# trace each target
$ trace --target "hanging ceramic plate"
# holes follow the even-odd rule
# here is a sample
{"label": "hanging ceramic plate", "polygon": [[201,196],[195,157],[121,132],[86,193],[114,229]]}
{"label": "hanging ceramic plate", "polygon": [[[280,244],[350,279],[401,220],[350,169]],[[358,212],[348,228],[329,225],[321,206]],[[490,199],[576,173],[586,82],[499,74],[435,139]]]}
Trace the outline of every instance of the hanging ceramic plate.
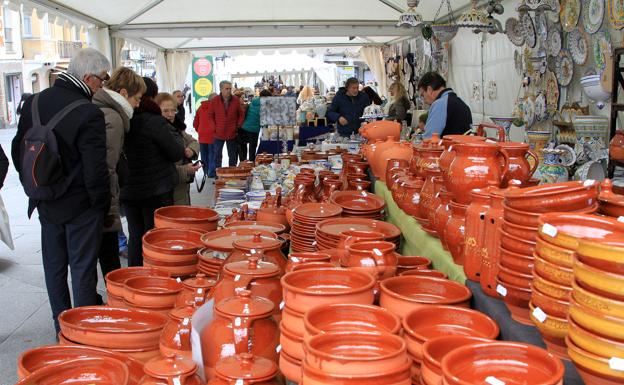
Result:
{"label": "hanging ceramic plate", "polygon": [[573,76],[574,64],[570,54],[568,50],[562,50],[558,58],[556,69],[556,73],[557,79],[561,87],[567,87],[570,83]]}
{"label": "hanging ceramic plate", "polygon": [[534,124],[535,120],[535,105],[534,101],[532,97],[527,97],[524,102],[523,105],[524,115],[524,119],[525,125],[527,128],[532,126]]}
{"label": "hanging ceramic plate", "polygon": [[613,28],[621,29],[624,28],[624,2],[621,0],[609,0],[609,17],[610,23]]}
{"label": "hanging ceramic plate", "polygon": [[605,11],[605,5],[604,0],[585,0],[583,14],[583,22],[585,29],[588,33],[593,34],[599,30],[602,25]]}
{"label": "hanging ceramic plate", "polygon": [[531,48],[535,47],[537,40],[537,38],[534,23],[529,13],[523,13],[520,19],[522,26],[524,30],[524,35],[526,44]]}
{"label": "hanging ceramic plate", "polygon": [[540,93],[535,99],[535,119],[538,121],[546,120],[547,116],[547,110],[546,99],[544,95],[545,94]]}
{"label": "hanging ceramic plate", "polygon": [[514,53],[514,64],[516,71],[519,75],[523,75],[523,60],[521,51],[517,50]]}
{"label": "hanging ceramic plate", "polygon": [[546,14],[549,20],[553,23],[559,23],[560,20],[559,15],[560,11],[560,7],[559,0],[552,0],[551,3],[553,10],[551,11],[546,11]]}
{"label": "hanging ceramic plate", "polygon": [[587,35],[585,32],[578,28],[576,28],[568,34],[568,47],[573,60],[576,64],[580,65],[584,65],[586,61],[588,56],[589,46]]}
{"label": "hanging ceramic plate", "polygon": [[545,14],[542,12],[536,14],[535,19],[535,27],[538,40],[542,46],[546,44],[548,36],[548,23]]}
{"label": "hanging ceramic plate", "polygon": [[581,11],[581,5],[580,0],[560,0],[560,20],[564,31],[569,32],[573,30],[576,26],[579,20],[580,15]]}
{"label": "hanging ceramic plate", "polygon": [[558,109],[559,93],[559,87],[556,76],[552,71],[548,71],[546,75],[546,87],[545,85],[546,92],[546,103],[548,111],[555,111]]}
{"label": "hanging ceramic plate", "polygon": [[560,52],[562,47],[562,43],[561,34],[558,29],[553,27],[554,28],[549,29],[548,34],[547,45],[546,43],[547,52],[549,55],[554,57],[558,56]]}
{"label": "hanging ceramic plate", "polygon": [[523,46],[525,42],[524,32],[523,28],[521,24],[517,19],[513,18],[508,18],[505,24],[505,32],[509,39],[514,45],[519,46]]}
{"label": "hanging ceramic plate", "polygon": [[607,62],[611,57],[611,50],[610,37],[608,33],[604,31],[597,33],[594,38],[594,44],[593,48],[594,58],[596,66],[596,70],[601,73],[605,69]]}

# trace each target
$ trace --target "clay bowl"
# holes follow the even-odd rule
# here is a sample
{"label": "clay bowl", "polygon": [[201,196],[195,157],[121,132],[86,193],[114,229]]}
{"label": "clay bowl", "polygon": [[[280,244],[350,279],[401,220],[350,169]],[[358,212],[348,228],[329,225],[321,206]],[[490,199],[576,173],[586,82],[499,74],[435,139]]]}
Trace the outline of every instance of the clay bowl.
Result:
{"label": "clay bowl", "polygon": [[617,194],[602,194],[599,196],[600,208],[600,212],[605,215],[612,217],[617,218],[624,215],[624,196]]}
{"label": "clay bowl", "polygon": [[303,336],[305,332],[304,321],[304,312],[300,312],[296,311],[291,308],[286,304],[282,310],[282,319],[281,323],[284,324],[287,329],[299,336]]}
{"label": "clay bowl", "polygon": [[562,213],[549,213],[541,216],[539,220],[539,236],[545,240],[555,245],[572,250],[577,250],[580,237],[581,238],[599,241],[608,241],[611,239],[623,239],[624,235],[624,224],[612,218],[602,216],[586,214]]}
{"label": "clay bowl", "polygon": [[289,330],[285,327],[283,323],[280,323],[279,327],[280,333],[280,340],[281,349],[287,354],[293,358],[297,360],[303,360],[304,356],[303,345],[304,338]]}
{"label": "clay bowl", "polygon": [[442,368],[445,384],[452,385],[487,384],[486,378],[493,377],[507,384],[518,384],[547,385],[561,384],[564,372],[564,366],[560,360],[545,350],[532,345],[515,342],[495,342],[467,345],[454,350],[445,356],[442,360]]}
{"label": "clay bowl", "polygon": [[568,349],[568,354],[570,358],[574,363],[577,370],[584,383],[588,385],[615,385],[624,383],[624,372],[612,369],[609,364],[610,358],[606,358],[602,356],[591,353],[586,350],[581,348],[571,340],[568,336],[566,342]]}
{"label": "clay bowl", "polygon": [[606,271],[624,275],[624,261],[621,259],[624,252],[624,239],[620,239],[616,241],[596,241],[588,239],[580,239],[576,256],[582,262],[590,266]]}
{"label": "clay bowl", "polygon": [[152,312],[127,309],[92,306],[87,306],[67,310],[61,313],[58,318],[61,330],[64,336],[73,341],[81,344],[105,348],[120,349],[158,348],[159,337],[168,320],[166,316]]}
{"label": "clay bowl", "polygon": [[531,296],[531,290],[526,288],[517,286],[503,281],[497,276],[497,292],[502,293],[503,299],[507,308],[510,312],[513,319],[520,323],[533,326],[529,316],[529,303]]}
{"label": "clay bowl", "polygon": [[465,307],[469,307],[469,302],[472,294],[466,286],[450,280],[430,277],[418,276],[400,276],[386,279],[380,283],[380,305],[401,318],[405,316],[410,310],[420,307],[432,305],[451,305]]}
{"label": "clay bowl", "polygon": [[34,372],[17,382],[17,385],[52,385],[61,384],[84,385],[107,385],[118,384],[123,385],[128,384],[129,376],[129,370],[127,365],[121,360],[104,356],[98,357],[84,357],[51,364]]}
{"label": "clay bowl", "polygon": [[536,255],[534,255],[535,261],[535,265],[534,267],[535,271],[543,277],[553,282],[566,286],[570,286],[574,278],[574,274],[572,269],[557,265],[547,261],[543,259]]}
{"label": "clay bowl", "polygon": [[170,206],[157,209],[154,213],[154,219],[155,227],[160,228],[179,228],[199,231],[203,233],[216,230],[219,218],[219,214],[214,210],[205,207],[187,206]]}
{"label": "clay bowl", "polygon": [[531,274],[533,269],[534,263],[534,258],[531,256],[527,256],[509,251],[502,247],[500,249],[500,264],[505,267],[520,273],[525,274]]}
{"label": "clay bowl", "polygon": [[397,263],[398,267],[398,270],[404,271],[408,269],[431,269],[432,263],[430,259],[420,256],[409,256],[399,255]]}
{"label": "clay bowl", "polygon": [[445,273],[437,270],[421,269],[412,269],[408,270],[405,270],[399,273],[399,276],[426,276],[446,279],[449,277]]}
{"label": "clay bowl", "polygon": [[582,287],[574,281],[572,283],[572,297],[579,303],[602,313],[608,315],[624,319],[624,301],[611,299],[594,293]]}
{"label": "clay bowl", "polygon": [[579,285],[580,286],[597,294],[605,297],[617,300],[624,301],[624,275],[607,272],[603,270],[592,267],[575,258],[573,272],[574,270],[574,277]]}
{"label": "clay bowl", "polygon": [[395,369],[403,366],[407,359],[405,342],[401,337],[386,333],[355,331],[348,331],[344,332],[334,332],[315,335],[304,341],[305,359],[305,364],[327,373],[343,375],[370,375],[382,372],[391,372]]}
{"label": "clay bowl", "polygon": [[107,292],[106,301],[106,305],[110,307],[125,307],[124,302],[124,298],[122,297],[118,297],[112,294],[108,291]]}
{"label": "clay bowl", "polygon": [[513,223],[503,220],[502,225],[502,230],[516,237],[530,241],[535,242],[537,235],[537,227],[529,227],[525,226],[517,225]]}
{"label": "clay bowl", "polygon": [[384,332],[394,334],[398,334],[401,328],[401,322],[396,316],[385,309],[377,306],[358,304],[327,304],[314,307],[305,313],[304,318],[304,323],[305,327],[304,338],[307,339],[314,335],[339,331],[367,331]]}
{"label": "clay bowl", "polygon": [[272,232],[279,235],[286,231],[286,226],[280,223],[273,222],[267,221],[235,221],[224,224],[224,228],[244,228],[249,229],[262,230]]}
{"label": "clay bowl", "polygon": [[141,267],[126,267],[115,270],[108,273],[105,278],[107,290],[114,296],[122,298],[124,293],[124,285],[126,280],[133,277],[144,276],[149,276],[170,277],[169,273],[163,270],[156,268],[140,266]]}
{"label": "clay bowl", "polygon": [[281,278],[284,300],[293,310],[303,313],[315,306],[328,303],[351,303],[372,304],[374,299],[373,288],[375,284],[375,280],[371,275],[346,269],[318,269],[316,270],[301,270],[288,273]]}
{"label": "clay bowl", "polygon": [[473,336],[452,335],[448,336],[443,336],[430,339],[423,344],[423,362],[421,368],[422,384],[429,385],[436,385],[442,383],[442,372],[441,361],[446,355],[457,348],[472,344],[492,342],[490,340]]}
{"label": "clay bowl", "polygon": [[410,380],[412,363],[407,357],[402,365],[395,368],[383,370],[372,374],[365,374],[349,375],[330,373],[324,370],[319,370],[306,363],[303,364],[303,376],[299,384],[332,384],[349,385],[382,384],[396,384],[404,385],[412,383]]}
{"label": "clay bowl", "polygon": [[147,267],[157,268],[162,270],[168,273],[172,277],[188,277],[197,273],[197,263],[193,263],[181,265],[174,263],[166,263],[157,261],[144,257],[143,260],[143,265]]}
{"label": "clay bowl", "polygon": [[202,248],[201,236],[204,234],[198,231],[182,229],[155,228],[149,231],[144,235],[142,240],[143,246],[143,254],[147,257],[153,260],[170,263],[186,264],[197,261],[197,251]]}
{"label": "clay bowl", "polygon": [[543,309],[540,308],[541,312],[541,316],[546,315],[546,317],[539,319],[536,316],[537,312],[536,307],[531,301],[529,304],[529,311],[531,320],[542,336],[543,340],[546,345],[548,350],[556,356],[563,359],[569,360],[565,343],[565,338],[568,333],[568,324],[567,317],[558,317],[547,312]]}
{"label": "clay bowl", "polygon": [[134,304],[129,302],[124,299],[124,303],[123,308],[140,311],[148,311],[154,313],[158,313],[168,317],[172,309],[173,311],[173,306],[163,306],[159,307],[145,306]]}
{"label": "clay bowl", "polygon": [[[510,207],[503,203],[504,213],[504,220],[508,222],[513,223],[517,225],[528,227],[536,227],[539,225],[538,221],[542,213],[538,213],[530,211],[526,211],[516,210]],[[583,208],[574,212],[577,214],[586,214],[593,213],[598,209],[598,204],[595,204],[588,207]]]}
{"label": "clay bowl", "polygon": [[[110,350],[116,353],[119,353],[136,360],[143,364],[156,357],[162,356],[159,348],[143,348],[139,349],[105,349]],[[60,345],[65,346],[86,346],[70,340],[63,335],[62,332],[59,332],[58,337]]]}
{"label": "clay bowl", "polygon": [[133,304],[146,307],[173,307],[177,297],[184,287],[182,283],[175,279],[162,277],[134,277],[126,280],[124,291],[124,299]]}
{"label": "clay bowl", "polygon": [[373,220],[362,218],[334,218],[319,222],[316,226],[316,231],[325,234],[330,237],[338,239],[340,233],[346,230],[378,231],[384,233],[387,241],[393,241],[397,239],[401,236],[401,230],[396,226],[388,222]]}
{"label": "clay bowl", "polygon": [[543,259],[563,267],[572,268],[573,264],[574,251],[564,248],[555,245],[545,240],[538,236],[536,242],[536,255],[540,256]]}
{"label": "clay bowl", "polygon": [[500,280],[508,284],[527,289],[530,289],[531,286],[532,276],[531,274],[525,274],[511,269],[499,264],[499,270],[497,276]]}
{"label": "clay bowl", "polygon": [[624,342],[614,339],[600,336],[587,330],[578,324],[572,319],[568,319],[569,324],[568,335],[571,341],[580,348],[585,350],[588,352],[605,357],[622,357],[624,354]]}
{"label": "clay bowl", "polygon": [[534,306],[539,308],[547,314],[564,319],[568,316],[569,300],[564,300],[551,297],[543,293],[538,289],[536,287],[532,286],[531,302]]}
{"label": "clay bowl", "polygon": [[574,298],[570,299],[569,316],[572,320],[585,329],[600,336],[611,339],[624,340],[624,328],[622,328],[622,324],[624,324],[624,319],[622,318],[606,315],[602,313],[577,302]]}
{"label": "clay bowl", "polygon": [[334,192],[330,198],[330,202],[335,204],[349,211],[362,212],[374,212],[382,210],[385,206],[385,201],[377,195],[362,191],[354,191],[348,190],[346,191],[342,191]]}
{"label": "clay bowl", "polygon": [[334,263],[330,262],[308,262],[304,263],[298,264],[294,266],[293,267],[291,271],[310,270],[316,269],[335,268],[339,268],[339,266],[336,266]]}
{"label": "clay bowl", "polygon": [[301,383],[302,379],[302,364],[301,360],[297,360],[282,351],[279,355],[279,367],[280,371],[286,379],[297,384]]}
{"label": "clay bowl", "polygon": [[552,298],[562,300],[569,302],[570,297],[572,294],[572,288],[569,286],[560,285],[540,276],[537,272],[533,271],[532,287],[538,290],[544,294]]}
{"label": "clay bowl", "polygon": [[256,234],[260,234],[263,237],[268,237],[273,239],[277,239],[277,235],[275,233],[267,231],[250,229],[237,228],[235,229],[223,229],[204,234],[201,238],[202,243],[206,246],[206,248],[212,251],[225,252],[232,252],[234,249],[233,242],[239,240],[248,240],[253,238]]}
{"label": "clay bowl", "polygon": [[144,376],[142,363],[134,359],[119,353],[103,349],[88,346],[68,345],[52,345],[35,348],[21,353],[17,361],[17,375],[21,379],[38,370],[52,365],[71,360],[90,357],[92,358],[107,357],[119,360],[125,363],[129,370],[129,385],[138,384],[142,377]]}
{"label": "clay bowl", "polygon": [[595,181],[576,181],[538,185],[538,186],[516,189],[510,189],[505,194],[505,203],[508,207],[519,210],[547,213],[548,212],[562,212],[575,211],[596,204],[598,200],[599,183]]}
{"label": "clay bowl", "polygon": [[287,273],[288,272],[293,271],[294,267],[302,264],[317,263],[329,263],[331,260],[331,255],[326,253],[316,252],[311,253],[290,253],[288,258],[288,262],[285,269]]}
{"label": "clay bowl", "polygon": [[535,252],[536,243],[531,241],[526,240],[512,235],[502,230],[501,231],[501,246],[508,250],[519,254],[526,255],[531,255]]}
{"label": "clay bowl", "polygon": [[402,321],[404,331],[404,335],[410,355],[419,363],[423,361],[423,353],[422,349],[425,342],[431,339],[443,336],[453,335],[472,336],[490,339],[495,339],[498,335],[500,330],[496,322],[486,315],[475,310],[452,306],[428,306],[414,309],[406,314]]}

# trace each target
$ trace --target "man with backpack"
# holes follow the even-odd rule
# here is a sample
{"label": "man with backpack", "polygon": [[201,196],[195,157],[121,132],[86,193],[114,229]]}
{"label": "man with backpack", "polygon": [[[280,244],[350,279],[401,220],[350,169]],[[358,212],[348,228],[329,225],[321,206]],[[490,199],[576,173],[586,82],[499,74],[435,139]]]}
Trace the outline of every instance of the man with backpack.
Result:
{"label": "man with backpack", "polygon": [[107,58],[94,49],[87,48],[79,51],[71,60],[67,72],[59,75],[53,86],[28,98],[22,109],[17,133],[12,143],[12,158],[25,191],[29,198],[28,216],[37,208],[41,225],[42,255],[46,285],[56,330],[59,331],[58,316],[61,312],[72,307],[67,279],[69,266],[71,273],[73,303],[77,307],[97,304],[97,257],[102,231],[102,223],[110,204],[110,192],[109,173],[106,160],[106,136],[104,116],[100,109],[91,103],[92,95],[104,85],[111,67]]}

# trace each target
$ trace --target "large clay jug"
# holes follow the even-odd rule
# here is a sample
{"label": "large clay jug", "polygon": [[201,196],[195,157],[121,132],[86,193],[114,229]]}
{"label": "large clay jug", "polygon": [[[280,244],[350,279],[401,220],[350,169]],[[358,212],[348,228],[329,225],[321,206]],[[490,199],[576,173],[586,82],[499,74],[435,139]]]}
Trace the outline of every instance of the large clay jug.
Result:
{"label": "large clay jug", "polygon": [[466,211],[464,263],[464,271],[468,279],[478,282],[480,280],[481,262],[483,258],[483,252],[485,245],[485,216],[490,206],[490,188],[484,189],[476,189],[472,190],[472,201]]}
{"label": "large clay jug", "polygon": [[418,178],[406,177],[401,179],[400,180],[400,186],[395,201],[402,210],[409,215],[418,217],[420,214],[420,194],[425,180]]}
{"label": "large clay jug", "polygon": [[392,176],[393,172],[401,170],[407,171],[409,168],[409,160],[401,159],[396,159],[392,158],[387,161],[385,173],[385,179],[386,185],[388,189],[392,190]]}
{"label": "large clay jug", "polygon": [[[537,168],[539,161],[537,153],[530,149],[528,144],[520,142],[502,142],[498,144],[501,147],[502,151],[506,153],[508,157],[507,171],[501,183],[501,187],[507,187],[510,180],[516,180],[523,184],[529,180]],[[529,162],[528,157],[532,157],[534,161],[532,167]]]}
{"label": "large clay jug", "polygon": [[454,201],[467,206],[471,201],[470,190],[477,188],[483,188],[493,185],[499,186],[506,174],[508,159],[506,152],[501,152],[498,143],[482,142],[480,143],[462,143],[455,146],[456,155],[449,168],[447,186],[449,190],[453,195]]}
{"label": "large clay jug", "polygon": [[451,164],[455,156],[454,145],[461,143],[477,142],[481,142],[485,141],[485,137],[478,136],[456,135],[445,135],[442,139],[442,145],[444,148],[444,150],[440,156],[438,163],[439,167],[442,172],[442,176],[444,180],[444,184],[448,192],[448,171]]}
{"label": "large clay jug", "polygon": [[464,261],[465,235],[465,218],[467,206],[451,201],[449,205],[451,210],[451,216],[446,225],[444,232],[446,243],[455,263],[459,265],[463,265]]}
{"label": "large clay jug", "polygon": [[384,140],[391,136],[399,138],[401,131],[401,124],[393,121],[382,120],[380,121],[374,121],[363,126],[359,130],[359,132],[362,136],[370,141],[377,139]]}
{"label": "large clay jug", "polygon": [[181,356],[177,356],[172,354],[164,357],[158,357],[151,360],[144,365],[144,369],[145,375],[138,385],[168,385],[172,384],[189,385],[205,385],[197,373],[198,369],[197,364],[190,359]]}
{"label": "large clay jug", "polygon": [[500,297],[496,291],[497,283],[498,265],[500,258],[500,252],[501,236],[500,229],[502,225],[504,211],[503,206],[504,196],[500,190],[493,190],[490,194],[490,206],[485,215],[485,247],[482,252],[481,266],[480,270],[480,282],[482,289],[487,295],[498,298]]}
{"label": "large clay jug", "polygon": [[441,172],[437,169],[428,169],[425,173],[426,176],[420,193],[419,206],[419,212],[418,219],[421,219],[423,223],[428,221],[432,203],[434,198],[435,186],[433,178],[440,176]]}
{"label": "large clay jug", "polygon": [[444,249],[448,251],[448,246],[446,243],[445,235],[444,233],[447,223],[450,218],[451,214],[450,206],[449,205],[451,201],[451,194],[446,191],[444,187],[440,190],[440,200],[441,202],[436,211],[434,217],[434,221],[433,226],[439,238]]}
{"label": "large clay jug", "polygon": [[347,248],[348,253],[340,262],[342,267],[346,267],[353,270],[364,272],[372,275],[378,280],[382,280],[394,276],[396,272],[398,260],[394,251],[396,246],[393,242],[379,241],[366,241],[364,242],[358,242],[350,244]]}
{"label": "large clay jug", "polygon": [[610,159],[622,162],[624,162],[624,130],[617,130],[615,136],[611,140],[609,146],[609,155]]}
{"label": "large clay jug", "polygon": [[426,170],[432,168],[436,169],[439,168],[439,160],[444,150],[444,148],[438,134],[433,134],[432,138],[427,142],[423,142],[417,150],[418,154],[415,171],[417,176],[424,177]]}
{"label": "large clay jug", "polygon": [[403,142],[396,141],[394,137],[389,137],[387,141],[378,146],[378,155],[371,164],[375,176],[385,182],[385,175],[388,159],[401,159],[409,162],[412,156],[412,146],[410,142],[401,141]]}

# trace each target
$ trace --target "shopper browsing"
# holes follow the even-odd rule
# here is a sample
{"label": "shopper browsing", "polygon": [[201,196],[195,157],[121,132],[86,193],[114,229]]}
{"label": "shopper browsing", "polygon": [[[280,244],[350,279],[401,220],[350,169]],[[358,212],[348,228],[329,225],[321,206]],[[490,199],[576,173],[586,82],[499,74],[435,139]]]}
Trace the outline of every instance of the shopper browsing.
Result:
{"label": "shopper browsing", "polygon": [[349,78],[345,83],[345,87],[339,89],[332,101],[327,113],[329,120],[337,125],[337,132],[344,137],[348,137],[358,132],[361,125],[360,119],[364,112],[364,110],[371,102],[368,96],[363,92],[359,91],[359,81],[355,78]]}
{"label": "shopper browsing", "polygon": [[224,145],[226,145],[228,154],[229,166],[237,166],[237,144],[236,139],[237,131],[241,126],[245,117],[239,99],[232,94],[232,83],[228,81],[220,81],[220,94],[211,100],[210,99],[211,107],[208,112],[209,125],[212,125],[215,129],[214,149],[215,153],[215,163],[216,167],[222,167],[222,154]]}

